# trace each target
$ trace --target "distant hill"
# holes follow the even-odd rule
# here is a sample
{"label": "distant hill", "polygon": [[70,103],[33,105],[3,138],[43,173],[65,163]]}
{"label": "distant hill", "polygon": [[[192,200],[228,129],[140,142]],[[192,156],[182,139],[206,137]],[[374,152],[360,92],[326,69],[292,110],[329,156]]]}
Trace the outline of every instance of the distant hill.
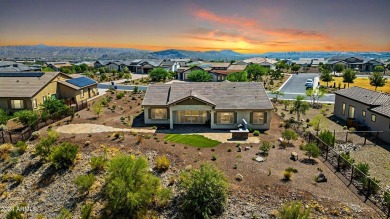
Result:
{"label": "distant hill", "polygon": [[150,58],[164,59],[175,58],[188,58],[208,60],[222,60],[226,61],[235,60],[241,60],[254,57],[283,58],[297,59],[302,58],[324,58],[341,55],[357,56],[367,58],[386,59],[390,59],[390,52],[272,52],[261,54],[243,54],[228,50],[214,51],[216,50],[202,52],[198,51],[194,51],[170,49],[156,52],[126,48],[105,48],[83,47],[48,46],[43,44],[28,46],[0,46],[0,59],[29,58],[48,60],[87,60],[110,59],[127,59]]}

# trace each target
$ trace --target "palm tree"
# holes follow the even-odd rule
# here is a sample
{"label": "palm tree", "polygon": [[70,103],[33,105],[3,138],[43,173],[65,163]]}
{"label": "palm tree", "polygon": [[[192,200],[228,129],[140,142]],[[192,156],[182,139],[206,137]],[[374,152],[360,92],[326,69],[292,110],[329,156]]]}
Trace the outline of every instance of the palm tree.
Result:
{"label": "palm tree", "polygon": [[383,87],[386,83],[387,79],[383,77],[381,73],[379,72],[374,72],[369,76],[370,84],[371,86],[375,86],[375,92],[377,89],[377,87]]}
{"label": "palm tree", "polygon": [[356,79],[356,72],[354,70],[350,69],[345,69],[343,73],[343,81],[345,84],[346,82],[349,88],[349,84],[352,83],[353,83],[354,79]]}
{"label": "palm tree", "polygon": [[272,94],[276,95],[275,96],[275,101],[277,101],[279,96],[284,96],[284,92],[277,90],[272,90],[271,93]]}
{"label": "palm tree", "polygon": [[298,95],[296,98],[296,99],[293,104],[292,110],[297,113],[297,120],[300,121],[300,116],[301,114],[305,115],[306,111],[309,110],[310,106],[307,102],[303,101],[304,100],[304,96]]}

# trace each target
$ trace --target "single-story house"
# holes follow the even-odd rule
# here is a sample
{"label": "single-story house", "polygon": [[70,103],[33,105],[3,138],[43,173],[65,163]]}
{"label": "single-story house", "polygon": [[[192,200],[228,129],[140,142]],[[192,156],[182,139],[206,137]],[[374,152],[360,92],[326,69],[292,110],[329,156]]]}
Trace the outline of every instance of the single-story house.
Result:
{"label": "single-story house", "polygon": [[190,67],[179,67],[176,72],[177,76],[177,79],[180,80],[188,80],[188,74],[195,70],[205,70],[202,68],[197,66],[194,66]]}
{"label": "single-story house", "polygon": [[255,57],[253,58],[247,59],[242,62],[244,62],[248,64],[257,64],[270,69],[273,70],[275,70],[276,69],[275,64],[278,62],[274,59],[259,57]]}
{"label": "single-story house", "polygon": [[22,63],[11,61],[0,61],[0,72],[7,72],[14,71],[18,72],[23,71],[41,71],[41,66],[39,65],[29,65],[29,66]]}
{"label": "single-story house", "polygon": [[238,64],[232,64],[225,70],[210,70],[210,74],[212,74],[214,83],[215,82],[220,81],[224,81],[226,80],[228,75],[233,73],[245,71],[244,70],[247,68],[248,64],[236,65]]}
{"label": "single-story house", "polygon": [[191,82],[189,83],[157,84],[149,85],[142,103],[144,110],[144,120],[145,124],[168,124],[172,130],[174,125],[183,124],[187,125],[198,124],[203,124],[208,126],[212,129],[237,129],[237,125],[241,123],[244,118],[248,124],[247,127],[253,129],[270,129],[271,113],[273,106],[268,97],[264,88],[261,83],[251,82]]}
{"label": "single-story house", "polygon": [[355,69],[361,72],[372,72],[376,66],[386,66],[381,61],[374,59],[366,59],[361,57],[345,56],[336,56],[329,59],[329,62],[342,61],[345,63],[346,63],[346,67],[351,69]]}
{"label": "single-story house", "polygon": [[350,88],[340,90],[335,93],[334,115],[346,121],[349,125],[359,128],[357,129],[376,131],[384,131],[378,135],[384,142],[390,143],[390,95],[355,86]]}
{"label": "single-story house", "polygon": [[[94,81],[88,78],[88,85],[85,85],[85,77],[77,78],[72,78],[62,73],[58,72],[0,72],[0,108],[10,112],[14,112],[19,110],[26,109],[34,110],[47,99],[52,98],[71,100],[75,103],[86,100],[90,97],[97,95],[97,83]],[[73,88],[67,88],[71,86]]]}
{"label": "single-story house", "polygon": [[67,61],[62,61],[64,62],[46,62],[46,65],[55,71],[59,71],[61,69],[59,68],[67,67],[71,67],[72,65],[71,63]]}

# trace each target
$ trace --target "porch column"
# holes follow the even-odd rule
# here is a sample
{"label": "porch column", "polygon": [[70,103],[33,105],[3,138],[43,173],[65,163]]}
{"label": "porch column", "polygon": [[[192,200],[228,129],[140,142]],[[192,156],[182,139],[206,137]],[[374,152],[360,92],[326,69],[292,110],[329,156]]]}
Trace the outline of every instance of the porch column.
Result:
{"label": "porch column", "polygon": [[170,116],[170,129],[173,129],[173,112],[170,106],[169,110]]}
{"label": "porch column", "polygon": [[212,109],[210,113],[211,114],[210,117],[210,121],[211,119],[210,123],[210,127],[212,130],[214,123],[214,112]]}

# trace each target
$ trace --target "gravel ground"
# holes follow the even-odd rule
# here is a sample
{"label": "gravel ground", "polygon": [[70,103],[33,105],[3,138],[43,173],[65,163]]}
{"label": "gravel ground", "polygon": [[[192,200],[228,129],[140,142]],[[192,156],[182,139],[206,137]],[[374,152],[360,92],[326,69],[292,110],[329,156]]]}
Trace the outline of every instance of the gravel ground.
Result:
{"label": "gravel ground", "polygon": [[85,124],[71,124],[60,126],[56,128],[56,131],[60,133],[75,134],[99,133],[106,132],[133,132],[140,133],[138,132],[147,133],[153,133],[156,131],[152,129],[145,129],[125,128],[116,128],[108,126],[96,124],[91,124],[87,123]]}

